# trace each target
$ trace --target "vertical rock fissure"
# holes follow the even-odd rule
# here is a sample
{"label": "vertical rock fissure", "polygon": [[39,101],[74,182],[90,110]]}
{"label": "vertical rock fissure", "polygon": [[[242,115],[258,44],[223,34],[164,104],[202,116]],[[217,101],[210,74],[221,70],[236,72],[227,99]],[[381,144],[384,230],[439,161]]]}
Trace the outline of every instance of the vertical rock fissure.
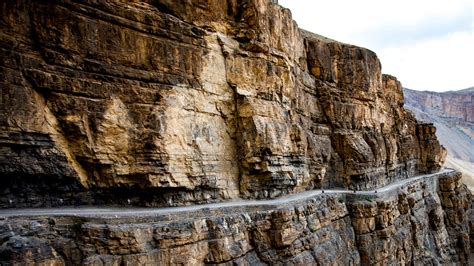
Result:
{"label": "vertical rock fissure", "polygon": [[242,129],[241,131],[242,126],[240,121],[238,97],[237,89],[236,85],[229,83],[228,83],[230,87],[231,87],[233,91],[234,104],[235,112],[234,110],[235,120],[235,125],[236,131],[235,136],[237,159],[238,178],[239,194],[242,194],[241,187],[241,183],[243,176],[242,161],[243,157],[242,142],[243,141],[242,136]]}
{"label": "vertical rock fissure", "polygon": [[242,126],[240,121],[239,108],[239,102],[237,90],[237,86],[229,81],[227,77],[228,73],[228,68],[227,63],[229,52],[225,50],[225,43],[218,35],[217,40],[220,46],[220,50],[224,58],[224,70],[226,77],[227,81],[227,85],[231,88],[232,92],[234,113],[233,111],[234,118],[234,122],[235,132],[234,140],[236,149],[236,154],[238,178],[239,196],[242,192],[240,186],[242,179],[243,172],[242,167],[242,158],[243,154],[242,147]]}

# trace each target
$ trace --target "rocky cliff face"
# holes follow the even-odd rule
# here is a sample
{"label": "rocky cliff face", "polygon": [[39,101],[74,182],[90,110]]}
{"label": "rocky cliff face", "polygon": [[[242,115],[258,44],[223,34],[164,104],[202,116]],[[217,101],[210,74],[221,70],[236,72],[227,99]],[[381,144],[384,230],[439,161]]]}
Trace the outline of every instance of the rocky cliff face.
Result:
{"label": "rocky cliff face", "polygon": [[416,91],[408,89],[404,89],[406,107],[415,114],[417,118],[423,121],[434,123],[437,129],[437,136],[442,144],[448,150],[449,154],[456,158],[474,163],[474,88],[464,90],[440,93],[425,91]]}
{"label": "rocky cliff face", "polygon": [[[114,205],[167,206],[224,201],[238,198],[269,199],[315,188],[374,189],[423,173],[438,172],[446,153],[439,144],[432,124],[420,123],[404,109],[401,84],[393,77],[381,74],[381,65],[375,54],[367,49],[337,42],[299,29],[287,10],[268,0],[180,1],[159,0],[139,1],[22,1],[0,2],[0,103],[0,207],[25,207],[80,205]],[[0,216],[0,264],[76,265],[217,264],[223,265],[308,264],[371,264],[467,263],[470,243],[468,212],[471,195],[461,183],[457,172],[441,172],[427,178],[413,179],[405,185],[389,186],[381,192],[315,194],[311,197],[295,196],[297,200],[278,200],[279,204],[262,204],[185,211],[163,215],[122,216],[97,218],[77,215],[22,217]]]}
{"label": "rocky cliff face", "polygon": [[313,188],[330,187],[369,189],[417,174],[437,171],[443,163],[444,153],[438,142],[432,125],[420,123],[403,109],[403,97],[400,84],[394,77],[382,75],[380,63],[375,54],[367,49],[341,43],[302,31],[298,28],[289,11],[267,0],[227,1],[134,1],[125,3],[117,1],[24,1],[2,1],[0,12],[0,58],[1,91],[0,140],[1,206],[46,206],[62,204],[123,204],[129,201],[138,205],[176,205],[226,200],[239,197],[252,198],[274,197]]}
{"label": "rocky cliff face", "polygon": [[445,165],[457,169],[463,173],[463,182],[474,192],[474,123],[473,119],[474,115],[474,88],[470,88],[464,90],[439,93],[426,91],[416,91],[408,89],[404,89],[405,101],[405,107],[414,113],[417,119],[434,124],[437,129],[436,134],[441,144],[447,149],[448,153]]}
{"label": "rocky cliff face", "polygon": [[152,214],[139,217],[126,216],[97,218],[68,216],[17,218],[13,217],[0,221],[0,264],[8,263],[46,265],[255,265],[418,265],[435,265],[444,264],[467,265],[469,254],[469,241],[468,212],[471,194],[461,182],[459,173],[448,173],[420,180],[399,188],[368,196],[349,193],[345,194],[322,194],[276,206],[268,205],[212,209],[156,216]]}

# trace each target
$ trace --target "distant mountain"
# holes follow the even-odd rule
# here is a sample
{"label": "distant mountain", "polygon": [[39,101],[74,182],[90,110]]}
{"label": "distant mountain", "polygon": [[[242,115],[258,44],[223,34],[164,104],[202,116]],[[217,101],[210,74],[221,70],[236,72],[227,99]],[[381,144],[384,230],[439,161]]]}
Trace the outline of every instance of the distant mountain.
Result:
{"label": "distant mountain", "polygon": [[471,87],[466,89],[455,91],[449,91],[452,93],[459,93],[457,94],[462,93],[474,93],[474,87]]}
{"label": "distant mountain", "polygon": [[413,107],[429,114],[443,118],[443,121],[448,122],[451,124],[459,124],[474,123],[474,105],[473,100],[474,92],[474,88],[472,87],[467,89],[456,91],[444,92],[442,93],[426,91],[417,91],[404,88],[405,103],[408,108]]}
{"label": "distant mountain", "polygon": [[437,129],[437,133],[438,138],[442,144],[448,151],[448,156],[446,160],[446,165],[461,170],[465,175],[465,181],[472,190],[474,190],[474,90],[474,86],[463,90],[445,92],[441,93],[426,91],[417,91],[404,88],[405,107],[414,113],[418,120],[434,123]]}

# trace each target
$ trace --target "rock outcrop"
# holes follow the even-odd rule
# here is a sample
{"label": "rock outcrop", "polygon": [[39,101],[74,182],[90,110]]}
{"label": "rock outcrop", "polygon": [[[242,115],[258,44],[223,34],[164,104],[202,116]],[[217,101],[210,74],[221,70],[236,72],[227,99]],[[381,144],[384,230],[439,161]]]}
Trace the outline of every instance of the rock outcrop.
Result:
{"label": "rock outcrop", "polygon": [[459,172],[450,172],[429,177],[410,183],[405,186],[369,196],[355,193],[322,194],[276,206],[272,205],[260,205],[241,207],[231,207],[161,215],[106,217],[99,218],[70,216],[16,218],[12,217],[0,221],[0,264],[73,265],[299,265],[442,265],[466,265],[469,257],[470,242],[468,216],[471,194],[461,182]]}
{"label": "rock outcrop", "polygon": [[0,5],[0,74],[1,78],[0,151],[0,206],[45,206],[91,204],[125,204],[155,206],[192,204],[239,198],[270,198],[314,188],[333,188],[370,189],[417,174],[437,171],[441,167],[445,153],[435,138],[435,128],[428,124],[421,124],[403,108],[403,96],[400,83],[393,77],[381,74],[381,65],[375,53],[363,48],[341,43],[300,30],[287,9],[267,0],[183,1],[74,1],[70,0],[24,1],[3,1]]}

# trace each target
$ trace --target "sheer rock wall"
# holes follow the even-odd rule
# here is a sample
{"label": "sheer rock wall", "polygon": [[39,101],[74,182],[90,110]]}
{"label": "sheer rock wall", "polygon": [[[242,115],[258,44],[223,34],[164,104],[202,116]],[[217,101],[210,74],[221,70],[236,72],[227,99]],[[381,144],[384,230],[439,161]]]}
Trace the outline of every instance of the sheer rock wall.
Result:
{"label": "sheer rock wall", "polygon": [[314,188],[331,188],[370,189],[417,174],[438,171],[446,153],[436,140],[434,126],[419,123],[403,109],[403,97],[400,83],[393,77],[381,74],[381,65],[375,53],[363,48],[341,43],[300,30],[288,10],[267,0],[183,1],[73,1],[69,0],[39,1],[3,1],[0,5],[0,84],[1,88],[0,139],[0,206],[53,206],[63,204],[126,204],[156,206],[201,203],[238,198],[270,198]]}

